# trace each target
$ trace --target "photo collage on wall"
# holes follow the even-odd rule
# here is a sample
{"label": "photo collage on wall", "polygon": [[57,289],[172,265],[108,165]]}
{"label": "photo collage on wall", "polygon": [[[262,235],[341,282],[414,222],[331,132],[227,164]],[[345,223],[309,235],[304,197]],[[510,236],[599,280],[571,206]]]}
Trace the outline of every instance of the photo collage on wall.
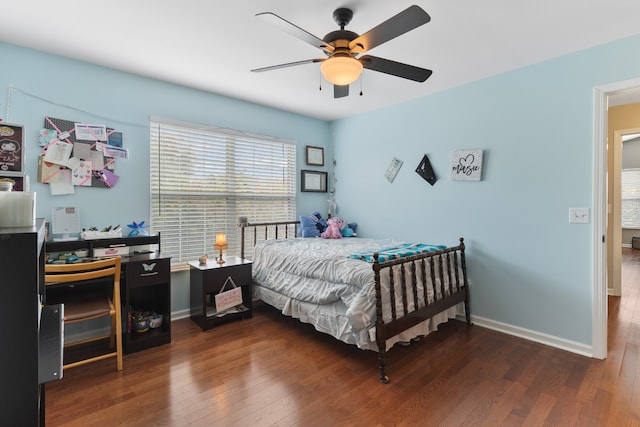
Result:
{"label": "photo collage on wall", "polygon": [[85,187],[112,188],[117,184],[119,177],[115,172],[116,158],[128,159],[128,152],[123,147],[123,137],[122,133],[100,124],[91,124],[53,118],[45,117],[44,126],[39,132],[38,143],[43,150],[38,159],[38,182],[49,184],[52,195],[67,194],[73,194],[76,187]]}

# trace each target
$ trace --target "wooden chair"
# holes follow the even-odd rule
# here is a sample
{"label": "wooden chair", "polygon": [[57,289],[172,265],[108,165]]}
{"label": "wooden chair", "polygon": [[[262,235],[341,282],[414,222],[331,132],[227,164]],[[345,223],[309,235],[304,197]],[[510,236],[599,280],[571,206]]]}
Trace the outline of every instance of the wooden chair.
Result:
{"label": "wooden chair", "polygon": [[[115,351],[66,364],[62,367],[70,368],[116,356],[118,372],[123,369],[122,332],[122,324],[120,294],[121,257],[107,259],[75,264],[45,264],[45,284],[73,284],[72,292],[68,292],[62,301],[64,305],[64,324],[68,324],[82,322],[107,316],[111,316],[111,326],[110,335],[102,335],[70,343],[65,343],[65,348],[74,345],[110,338],[110,348],[114,349],[114,335],[115,337]],[[113,278],[113,282],[109,281],[109,289],[105,290],[106,285],[101,287],[95,286],[96,280],[104,282],[103,280]]]}

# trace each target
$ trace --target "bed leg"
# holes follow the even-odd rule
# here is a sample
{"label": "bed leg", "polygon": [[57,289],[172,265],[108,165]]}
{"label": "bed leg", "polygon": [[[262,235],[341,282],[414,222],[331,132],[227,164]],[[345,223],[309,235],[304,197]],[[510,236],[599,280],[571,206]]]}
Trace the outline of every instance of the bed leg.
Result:
{"label": "bed leg", "polygon": [[469,303],[467,301],[465,304],[465,312],[466,322],[469,326],[470,325],[472,324],[471,320]]}
{"label": "bed leg", "polygon": [[459,242],[460,260],[461,264],[463,281],[464,291],[464,295],[465,315],[467,324],[470,325],[472,324],[471,320],[470,311],[470,296],[469,285],[467,277],[466,263],[464,238],[460,237]]}
{"label": "bed leg", "polygon": [[468,283],[465,287],[465,301],[464,299],[465,315],[467,324],[470,325],[472,324],[471,320],[470,311],[470,303],[469,292]]}
{"label": "bed leg", "polygon": [[380,377],[380,382],[384,384],[388,384],[390,382],[389,378],[386,374],[385,360],[384,353],[385,349],[379,349],[379,353],[378,357],[379,361]]}

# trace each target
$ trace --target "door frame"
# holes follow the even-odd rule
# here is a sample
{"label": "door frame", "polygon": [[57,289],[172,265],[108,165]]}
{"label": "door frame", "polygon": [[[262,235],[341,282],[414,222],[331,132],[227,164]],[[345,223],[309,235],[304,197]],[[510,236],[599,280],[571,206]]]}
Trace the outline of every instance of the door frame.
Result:
{"label": "door frame", "polygon": [[592,328],[592,357],[600,359],[605,359],[607,355],[607,300],[608,293],[607,276],[607,252],[606,239],[611,237],[611,233],[607,233],[608,206],[607,193],[607,166],[608,154],[607,150],[608,128],[607,118],[609,97],[633,90],[640,90],[640,77],[604,85],[594,88],[594,133],[593,154],[594,158],[593,181],[593,217],[592,227],[593,249]]}

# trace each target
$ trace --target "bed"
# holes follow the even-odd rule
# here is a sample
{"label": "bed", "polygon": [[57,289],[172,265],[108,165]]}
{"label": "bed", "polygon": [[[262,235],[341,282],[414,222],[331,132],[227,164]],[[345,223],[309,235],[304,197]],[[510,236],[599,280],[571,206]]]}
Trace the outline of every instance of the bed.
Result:
{"label": "bed", "polygon": [[466,321],[470,325],[469,292],[466,269],[464,240],[460,237],[458,245],[450,247],[408,242],[400,242],[389,239],[371,239],[356,237],[338,239],[304,238],[298,237],[299,220],[268,223],[249,223],[242,218],[240,222],[241,257],[253,261],[253,283],[254,297],[280,310],[283,314],[313,325],[316,330],[329,334],[345,343],[355,345],[362,349],[377,351],[381,383],[389,383],[389,378],[386,372],[385,352],[397,343],[406,344],[437,329],[438,325],[463,313]]}

